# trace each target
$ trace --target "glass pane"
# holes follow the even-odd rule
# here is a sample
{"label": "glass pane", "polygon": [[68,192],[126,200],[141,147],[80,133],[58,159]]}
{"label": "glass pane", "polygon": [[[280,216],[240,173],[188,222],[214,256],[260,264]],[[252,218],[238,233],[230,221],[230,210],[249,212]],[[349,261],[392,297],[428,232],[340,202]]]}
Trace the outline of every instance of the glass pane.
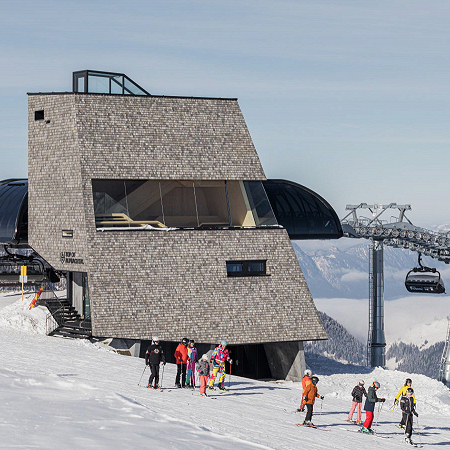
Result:
{"label": "glass pane", "polygon": [[80,77],[78,78],[77,79],[77,92],[80,93],[84,93],[85,91],[85,77]]}
{"label": "glass pane", "polygon": [[125,190],[125,184],[123,180],[92,180],[93,196],[95,219],[97,227],[129,226],[130,219],[128,214]]}
{"label": "glass pane", "polygon": [[126,78],[124,80],[125,94],[144,95],[148,95],[144,92],[137,86],[132,82]]}
{"label": "glass pane", "polygon": [[151,181],[134,180],[136,181],[125,181],[129,216],[132,221],[131,226],[147,225],[146,224],[156,227],[164,227],[164,223],[160,192],[160,188],[159,181],[149,180]]}
{"label": "glass pane", "polygon": [[110,92],[109,85],[109,79],[110,78],[97,76],[89,75],[88,78],[88,89],[89,93],[104,93],[108,94]]}
{"label": "glass pane", "polygon": [[221,227],[230,225],[227,203],[225,185],[225,181],[194,181],[197,208],[199,219],[199,226],[210,227]]}
{"label": "glass pane", "polygon": [[168,227],[198,227],[194,190],[192,181],[177,181],[160,181],[165,225]]}
{"label": "glass pane", "polygon": [[265,262],[263,261],[249,261],[248,264],[248,272],[252,272],[265,273]]}
{"label": "glass pane", "polygon": [[115,77],[111,77],[111,93],[114,94],[122,94],[123,92],[123,76],[113,76]]}
{"label": "glass pane", "polygon": [[244,185],[242,181],[227,181],[227,186],[232,226],[241,227],[255,227],[256,225],[248,200]]}
{"label": "glass pane", "polygon": [[243,271],[243,267],[242,263],[238,262],[227,262],[226,265],[228,274],[229,273],[239,273]]}
{"label": "glass pane", "polygon": [[255,221],[257,227],[273,226],[278,224],[272,210],[272,209],[261,181],[245,181],[244,184],[248,198],[249,204],[253,214]]}

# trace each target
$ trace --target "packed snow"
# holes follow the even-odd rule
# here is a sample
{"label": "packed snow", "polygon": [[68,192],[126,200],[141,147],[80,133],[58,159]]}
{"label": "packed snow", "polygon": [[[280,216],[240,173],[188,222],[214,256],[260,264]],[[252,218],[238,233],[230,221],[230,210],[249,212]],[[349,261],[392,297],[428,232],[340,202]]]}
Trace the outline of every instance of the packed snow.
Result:
{"label": "packed snow", "polygon": [[[313,423],[327,428],[319,430],[294,425],[304,420],[304,413],[296,413],[301,397],[301,383],[278,381],[258,381],[227,375],[226,385],[231,387],[229,393],[220,394],[215,391],[207,398],[198,397],[198,391],[173,388],[176,368],[171,364],[165,365],[162,382],[163,392],[145,389],[149,373],[142,360],[105,350],[87,341],[45,336],[45,308],[26,309],[33,296],[27,294],[22,302],[20,294],[0,294],[0,336],[2,343],[0,354],[0,395],[2,406],[0,413],[0,448],[49,449],[69,450],[78,449],[101,449],[116,450],[153,448],[170,449],[346,449],[368,447],[375,449],[405,448],[402,431],[395,427],[401,416],[400,410],[389,410],[398,391],[408,376],[412,377],[416,395],[419,418],[415,420],[413,440],[424,445],[450,446],[450,390],[440,382],[421,375],[412,375],[401,372],[345,365],[320,356],[307,361],[313,372],[319,376],[318,390],[325,398],[316,402]],[[351,406],[351,390],[361,377],[368,387],[375,379],[382,384],[378,394],[388,400],[375,413],[374,429],[379,435],[373,436],[356,433],[358,426],[345,421]]]}

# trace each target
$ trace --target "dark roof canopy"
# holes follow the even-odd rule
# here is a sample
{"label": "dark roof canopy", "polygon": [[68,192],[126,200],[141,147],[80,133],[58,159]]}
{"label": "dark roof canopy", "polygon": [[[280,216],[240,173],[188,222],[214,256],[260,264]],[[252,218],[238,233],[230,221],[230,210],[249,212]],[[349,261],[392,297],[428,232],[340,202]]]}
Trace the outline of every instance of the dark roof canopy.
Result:
{"label": "dark roof canopy", "polygon": [[290,238],[294,240],[311,239],[337,239],[343,236],[341,224],[337,215],[331,206],[321,197],[316,193],[309,189],[303,186],[293,182],[285,180],[265,180],[263,184],[278,223],[286,229]]}
{"label": "dark roof canopy", "polygon": [[28,179],[10,179],[8,180],[0,181],[0,243],[17,245],[27,243],[28,219]]}

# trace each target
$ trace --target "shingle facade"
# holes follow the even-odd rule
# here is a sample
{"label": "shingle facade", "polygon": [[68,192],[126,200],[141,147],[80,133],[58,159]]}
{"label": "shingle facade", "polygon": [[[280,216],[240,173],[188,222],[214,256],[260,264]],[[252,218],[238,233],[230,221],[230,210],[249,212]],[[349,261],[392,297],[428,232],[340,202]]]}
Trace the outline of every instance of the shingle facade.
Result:
{"label": "shingle facade", "polygon": [[[29,94],[29,244],[57,270],[87,272],[94,335],[148,340],[155,333],[163,340],[174,341],[187,334],[198,342],[216,342],[224,338],[233,344],[312,340],[327,338],[285,229],[257,229],[149,231],[98,231],[95,226],[91,179],[264,180],[265,176],[238,104],[237,100],[163,97],[144,97],[63,93],[61,94]],[[234,278],[227,277],[226,261],[237,259],[267,260],[267,276]],[[44,110],[44,120],[35,120],[35,111]],[[62,237],[62,230],[73,230],[73,238]]]}

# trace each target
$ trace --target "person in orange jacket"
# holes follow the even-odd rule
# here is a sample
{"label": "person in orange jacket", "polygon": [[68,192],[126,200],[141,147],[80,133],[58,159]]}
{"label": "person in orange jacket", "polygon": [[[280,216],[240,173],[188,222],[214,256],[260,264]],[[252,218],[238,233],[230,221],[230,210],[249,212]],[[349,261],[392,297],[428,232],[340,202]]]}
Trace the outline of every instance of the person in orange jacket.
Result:
{"label": "person in orange jacket", "polygon": [[175,387],[185,387],[186,383],[186,373],[187,367],[188,351],[187,347],[188,343],[188,339],[184,337],[178,345],[176,349],[174,354],[176,361],[177,367],[177,371],[175,383]]}
{"label": "person in orange jacket", "polygon": [[307,369],[304,372],[304,376],[302,379],[302,397],[301,401],[300,406],[297,410],[299,412],[304,412],[305,401],[304,400],[305,390],[308,385],[311,384],[311,377],[312,373],[311,370]]}
{"label": "person in orange jacket", "polygon": [[317,384],[319,380],[317,376],[311,376],[311,383],[306,387],[303,398],[305,400],[305,404],[307,409],[307,413],[303,425],[310,426],[315,426],[311,421],[313,413],[313,407],[316,398],[324,399],[324,396],[320,396],[317,391]]}

